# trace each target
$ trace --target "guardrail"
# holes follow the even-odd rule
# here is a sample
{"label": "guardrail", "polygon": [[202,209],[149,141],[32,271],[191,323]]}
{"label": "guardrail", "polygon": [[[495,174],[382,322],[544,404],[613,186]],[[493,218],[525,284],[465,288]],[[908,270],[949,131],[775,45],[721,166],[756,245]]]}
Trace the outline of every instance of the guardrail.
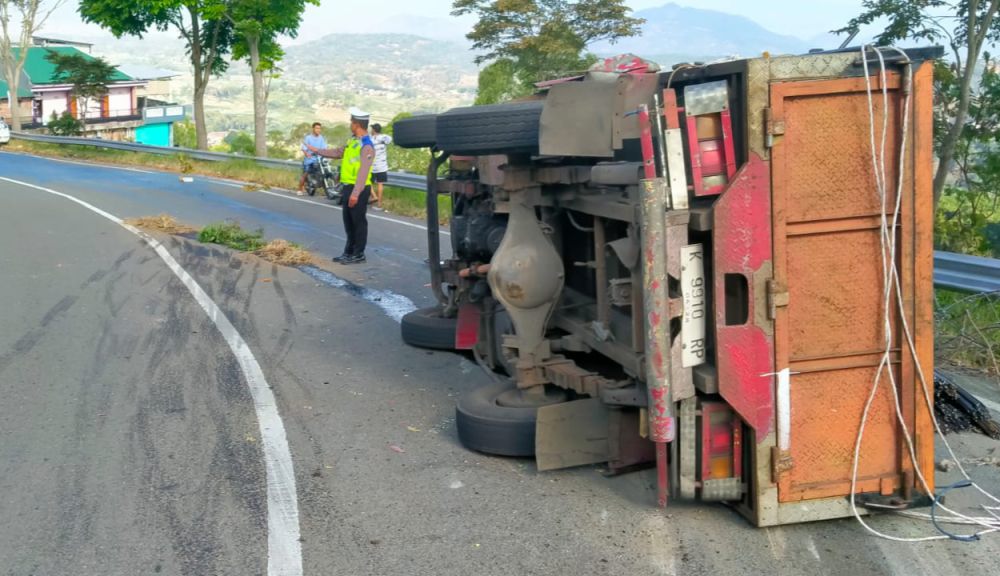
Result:
{"label": "guardrail", "polygon": [[[170,148],[90,138],[46,135],[20,132],[11,132],[11,138],[44,143],[76,145],[166,156],[183,154],[193,159],[212,162],[242,159],[254,161],[260,166],[299,170],[302,165],[300,161],[271,159],[175,147]],[[397,187],[418,190],[426,190],[426,179],[425,175],[400,172],[390,172],[388,184]]]}
{"label": "guardrail", "polygon": [[[934,257],[934,284],[940,287],[969,292],[983,293],[1000,291],[1000,260],[936,251]],[[300,169],[301,163],[296,161],[249,157],[240,155],[179,148],[168,148],[121,142],[85,138],[54,136],[19,132],[10,134],[14,138],[47,143],[79,145],[163,155],[174,155],[182,153],[192,158],[207,161],[222,161],[236,159],[249,159],[262,166],[293,169]],[[416,190],[426,190],[426,180],[424,175],[400,172],[389,172],[389,185]]]}
{"label": "guardrail", "polygon": [[936,286],[968,292],[983,293],[1000,291],[1000,260],[988,258],[936,251],[934,255],[934,282]]}

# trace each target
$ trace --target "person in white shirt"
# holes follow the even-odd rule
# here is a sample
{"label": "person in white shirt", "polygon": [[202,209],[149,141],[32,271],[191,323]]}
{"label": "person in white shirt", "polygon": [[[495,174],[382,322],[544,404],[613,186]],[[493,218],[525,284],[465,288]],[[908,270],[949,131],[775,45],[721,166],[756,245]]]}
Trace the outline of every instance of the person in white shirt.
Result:
{"label": "person in white shirt", "polygon": [[387,155],[387,147],[393,140],[391,136],[382,133],[382,126],[376,122],[372,127],[371,139],[375,149],[375,160],[372,168],[373,174],[373,182],[375,185],[372,196],[374,202],[377,208],[381,209],[384,189],[384,185],[388,179],[388,173],[389,169]]}

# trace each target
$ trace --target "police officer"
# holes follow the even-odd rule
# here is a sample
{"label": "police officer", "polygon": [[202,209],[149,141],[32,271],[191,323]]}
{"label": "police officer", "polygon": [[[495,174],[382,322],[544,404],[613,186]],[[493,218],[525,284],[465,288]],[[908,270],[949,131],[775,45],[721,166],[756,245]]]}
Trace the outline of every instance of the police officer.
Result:
{"label": "police officer", "polygon": [[375,157],[374,145],[368,134],[369,114],[353,107],[350,111],[352,137],[345,147],[336,149],[319,149],[306,144],[310,151],[322,156],[332,158],[341,158],[340,178],[345,192],[342,198],[343,218],[347,241],[343,254],[334,258],[332,261],[343,264],[358,264],[366,261],[365,252],[368,234],[367,209],[372,190],[372,168]]}

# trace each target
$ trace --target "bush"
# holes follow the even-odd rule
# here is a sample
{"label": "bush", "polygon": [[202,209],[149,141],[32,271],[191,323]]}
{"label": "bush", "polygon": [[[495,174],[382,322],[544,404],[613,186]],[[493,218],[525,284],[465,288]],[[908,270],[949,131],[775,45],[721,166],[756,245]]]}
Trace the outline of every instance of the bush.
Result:
{"label": "bush", "polygon": [[266,245],[263,239],[263,229],[252,232],[243,230],[237,221],[227,221],[222,223],[211,224],[202,229],[198,237],[200,242],[218,244],[242,251],[257,251]]}
{"label": "bush", "polygon": [[83,123],[79,120],[75,118],[68,112],[63,112],[61,116],[58,116],[53,112],[50,120],[47,125],[49,132],[54,135],[61,136],[80,136],[83,132]]}

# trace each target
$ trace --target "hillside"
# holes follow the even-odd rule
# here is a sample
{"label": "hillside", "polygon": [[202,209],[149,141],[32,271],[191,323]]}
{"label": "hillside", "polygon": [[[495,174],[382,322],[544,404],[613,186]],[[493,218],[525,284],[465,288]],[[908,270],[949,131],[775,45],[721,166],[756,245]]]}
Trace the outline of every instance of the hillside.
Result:
{"label": "hillside", "polygon": [[603,42],[592,45],[590,49],[601,55],[624,53],[634,53],[665,65],[684,60],[703,60],[733,55],[750,56],[766,51],[774,53],[803,53],[812,46],[797,37],[777,34],[747,18],[722,12],[681,6],[671,3],[660,7],[635,11],[634,16],[645,19],[641,36],[624,39],[614,44]]}
{"label": "hillside", "polygon": [[[271,82],[269,129],[285,131],[297,124],[310,121],[343,122],[348,108],[356,105],[371,111],[378,120],[387,121],[400,112],[439,111],[474,101],[478,69],[473,63],[474,54],[459,36],[467,27],[462,22],[413,16],[397,18],[380,34],[333,34],[314,41],[288,45],[281,75]],[[598,43],[588,47],[600,56],[631,52],[668,66],[677,61],[706,60],[733,55],[753,56],[766,50],[775,53],[802,53],[813,47],[810,42],[791,36],[777,34],[747,18],[716,11],[670,5],[636,11],[636,16],[646,19],[641,36],[623,40],[616,44]],[[146,39],[94,39],[94,52],[117,64],[141,64],[182,71],[182,75],[174,81],[174,99],[190,104],[193,84],[182,43],[170,33],[154,33]],[[206,101],[210,130],[249,129],[252,125],[251,79],[246,64],[237,61],[223,77],[212,79]],[[405,28],[419,30],[421,35],[392,33]]]}
{"label": "hillside", "polygon": [[[269,129],[284,130],[296,124],[309,121],[343,122],[349,107],[358,106],[370,111],[377,119],[386,121],[402,111],[436,111],[471,103],[474,97],[478,72],[471,54],[462,44],[410,35],[388,34],[334,34],[315,41],[287,47],[281,75],[271,82]],[[194,80],[185,61],[183,43],[172,38],[160,36],[153,40],[124,39],[97,43],[94,52],[115,64],[141,64],[182,71],[182,75],[173,81],[175,99],[189,104]],[[211,130],[246,129],[252,127],[252,101],[250,73],[245,62],[234,62],[227,73],[210,81],[206,105]]]}

